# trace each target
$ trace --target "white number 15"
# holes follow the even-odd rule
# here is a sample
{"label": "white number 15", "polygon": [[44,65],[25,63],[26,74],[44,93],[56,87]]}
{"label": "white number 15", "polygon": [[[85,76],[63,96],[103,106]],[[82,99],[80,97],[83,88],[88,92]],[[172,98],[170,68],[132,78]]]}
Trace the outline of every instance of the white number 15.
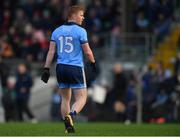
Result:
{"label": "white number 15", "polygon": [[[63,51],[63,50],[67,53],[71,53],[72,52],[74,47],[73,46],[72,42],[73,38],[71,37],[65,37],[61,36],[60,38],[59,36],[60,46],[60,53],[64,52]],[[62,46],[67,46],[65,47]]]}

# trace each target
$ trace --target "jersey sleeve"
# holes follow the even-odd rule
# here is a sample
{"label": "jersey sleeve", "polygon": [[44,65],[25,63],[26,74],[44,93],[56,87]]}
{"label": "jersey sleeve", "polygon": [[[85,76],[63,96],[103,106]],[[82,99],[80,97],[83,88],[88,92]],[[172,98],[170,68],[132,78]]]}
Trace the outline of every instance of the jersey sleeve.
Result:
{"label": "jersey sleeve", "polygon": [[53,31],[51,36],[50,41],[52,41],[56,42],[55,37],[55,32]]}
{"label": "jersey sleeve", "polygon": [[88,43],[87,33],[85,29],[82,29],[80,32],[80,43],[83,44]]}

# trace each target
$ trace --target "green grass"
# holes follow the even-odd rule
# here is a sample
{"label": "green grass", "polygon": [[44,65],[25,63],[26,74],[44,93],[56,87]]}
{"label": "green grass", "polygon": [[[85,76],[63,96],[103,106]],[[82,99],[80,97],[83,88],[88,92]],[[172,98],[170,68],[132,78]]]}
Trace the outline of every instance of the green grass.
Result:
{"label": "green grass", "polygon": [[[126,125],[118,123],[76,123],[75,125],[76,133],[74,134],[70,134],[72,137],[72,135],[79,136],[180,136],[180,124],[144,124],[138,125],[136,124]],[[0,124],[0,136],[66,136],[66,134],[64,134],[64,125],[61,123],[40,123],[36,124],[22,123],[6,123],[4,124]]]}

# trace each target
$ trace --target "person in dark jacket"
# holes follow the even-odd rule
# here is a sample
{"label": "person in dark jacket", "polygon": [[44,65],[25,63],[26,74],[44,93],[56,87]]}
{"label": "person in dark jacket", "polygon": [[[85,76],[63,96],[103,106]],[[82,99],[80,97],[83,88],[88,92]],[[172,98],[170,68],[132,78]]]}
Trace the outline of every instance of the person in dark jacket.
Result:
{"label": "person in dark jacket", "polygon": [[128,84],[127,79],[124,73],[122,65],[120,63],[116,63],[114,66],[114,75],[113,86],[113,90],[115,97],[114,108],[117,118],[118,121],[124,121],[125,119],[125,112],[126,108],[125,103],[125,99],[127,90],[127,86]]}
{"label": "person in dark jacket", "polygon": [[32,122],[36,122],[36,120],[29,107],[29,103],[31,92],[31,88],[33,84],[33,81],[31,76],[28,72],[27,70],[27,66],[24,64],[19,64],[18,67],[17,78],[15,87],[16,91],[16,97],[17,105],[18,115],[19,121],[23,121],[24,120],[23,117],[23,113],[25,112],[29,118],[30,118]]}

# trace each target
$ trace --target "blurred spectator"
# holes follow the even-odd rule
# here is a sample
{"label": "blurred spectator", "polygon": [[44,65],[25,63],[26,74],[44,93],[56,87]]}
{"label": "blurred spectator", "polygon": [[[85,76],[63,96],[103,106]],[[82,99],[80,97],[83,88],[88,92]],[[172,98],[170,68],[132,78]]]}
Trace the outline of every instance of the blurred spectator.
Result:
{"label": "blurred spectator", "polygon": [[162,87],[164,79],[164,70],[163,63],[161,62],[157,62],[156,67],[156,69],[154,73],[153,74],[150,70],[151,77],[150,82],[150,92],[146,92],[143,103],[144,119],[145,122],[150,122],[152,117],[154,117],[155,110],[154,112],[152,109],[152,105],[155,101],[156,100],[161,98],[157,97],[157,96],[160,92],[161,90],[162,92]]}
{"label": "blurred spectator", "polygon": [[113,74],[114,72],[113,80],[112,91],[108,93],[109,99],[112,101],[110,101],[112,104],[113,109],[116,115],[116,119],[119,121],[124,121],[125,119],[125,110],[126,108],[125,103],[125,99],[127,92],[127,85],[128,87],[127,79],[123,71],[122,65],[120,63],[116,63],[115,65],[114,63]]}
{"label": "blurred spectator", "polygon": [[23,36],[23,33],[25,25],[28,23],[28,19],[26,15],[26,14],[22,8],[17,8],[15,12],[15,15],[13,19],[13,27],[14,25],[16,29],[21,36]]}
{"label": "blurred spectator", "polygon": [[15,85],[15,81],[11,80],[13,79],[9,79],[7,80],[7,84],[6,88],[3,88],[2,100],[2,104],[4,109],[4,113],[5,119],[6,122],[10,121],[14,121],[18,118],[15,117],[17,116],[16,113],[16,108],[15,93],[15,88],[14,90]]}
{"label": "blurred spectator", "polygon": [[44,33],[40,28],[36,27],[35,27],[33,31],[32,38],[33,43],[32,48],[32,53],[36,61],[36,59],[37,59],[41,61],[42,61],[47,53],[48,49],[48,44],[49,44]]}
{"label": "blurred spectator", "polygon": [[32,78],[25,64],[19,64],[18,66],[18,70],[16,83],[15,87],[16,93],[16,97],[18,113],[18,118],[20,121],[24,121],[23,114],[24,113],[28,114],[27,115],[31,120],[31,122],[37,122],[37,121],[31,111],[29,107],[29,102],[31,94],[31,89],[33,82]]}
{"label": "blurred spectator", "polygon": [[111,56],[116,58],[119,54],[119,49],[120,51],[121,45],[123,43],[119,42],[120,37],[121,38],[120,34],[121,36],[121,25],[119,24],[117,24],[112,28],[111,33],[111,41],[110,45],[111,47],[109,53]]}
{"label": "blurred spectator", "polygon": [[142,99],[143,107],[143,120],[144,122],[148,122],[152,116],[152,114],[151,105],[155,98],[156,94],[156,89],[155,91],[156,85],[154,81],[154,75],[152,70],[149,66],[147,69],[146,67],[143,73],[141,81],[142,83],[141,82],[142,86],[142,93],[143,101]]}
{"label": "blurred spectator", "polygon": [[126,109],[125,112],[125,124],[130,124],[132,122],[136,121],[137,104],[136,97],[136,88],[137,82],[136,78],[134,74],[131,74],[131,75],[129,79],[126,95],[125,100]]}
{"label": "blurred spectator", "polygon": [[174,116],[175,104],[174,96],[176,96],[175,88],[176,82],[174,76],[173,76],[171,71],[167,69],[164,74],[164,78],[161,85],[161,88],[159,88],[158,92],[157,92],[155,101],[152,103],[153,117],[156,121],[154,122],[158,122],[159,118],[164,120],[162,121],[165,122],[172,122],[174,120]]}
{"label": "blurred spectator", "polygon": [[175,77],[170,69],[166,69],[165,71],[163,85],[162,84],[162,89],[164,90],[168,97],[166,108],[167,112],[165,115],[165,118],[167,122],[171,122],[175,120],[175,116],[174,118],[175,113],[176,103],[176,99],[177,93],[175,88],[177,84],[176,78]]}
{"label": "blurred spectator", "polygon": [[170,69],[166,69],[165,72],[164,76],[164,80],[162,84],[162,90],[163,88],[168,95],[169,95],[173,92],[175,91],[176,80],[171,70]]}

